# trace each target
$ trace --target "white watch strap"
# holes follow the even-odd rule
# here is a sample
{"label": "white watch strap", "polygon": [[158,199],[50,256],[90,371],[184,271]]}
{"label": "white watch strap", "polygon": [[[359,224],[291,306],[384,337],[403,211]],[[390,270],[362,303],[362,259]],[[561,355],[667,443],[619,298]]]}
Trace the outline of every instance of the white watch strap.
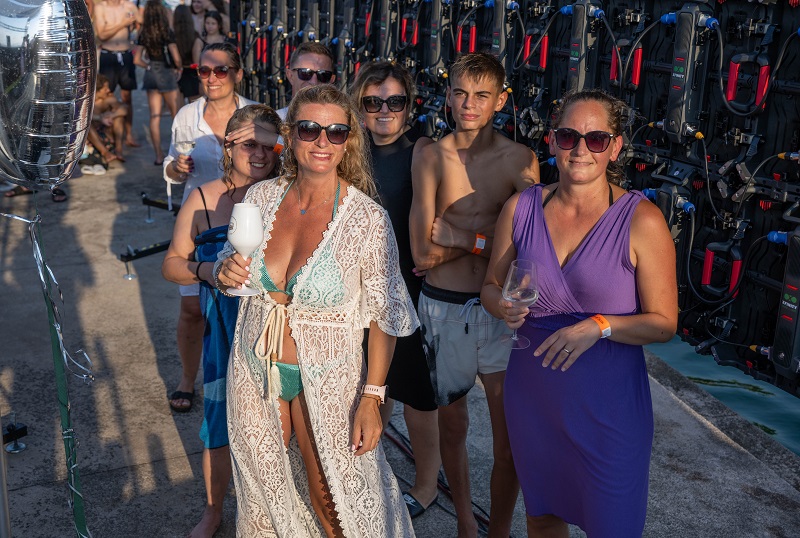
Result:
{"label": "white watch strap", "polygon": [[379,396],[382,404],[384,403],[385,397],[386,386],[364,385],[362,390],[362,394],[370,394]]}

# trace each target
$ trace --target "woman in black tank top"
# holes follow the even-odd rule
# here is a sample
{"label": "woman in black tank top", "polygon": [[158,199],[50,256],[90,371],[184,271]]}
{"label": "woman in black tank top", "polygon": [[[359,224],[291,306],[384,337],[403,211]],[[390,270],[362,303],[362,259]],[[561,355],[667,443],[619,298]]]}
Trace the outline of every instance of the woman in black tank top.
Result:
{"label": "woman in black tank top", "polygon": [[[373,161],[373,174],[378,193],[378,201],[388,212],[397,240],[401,273],[416,307],[423,279],[415,275],[409,231],[409,216],[413,195],[411,167],[414,154],[433,140],[423,136],[408,124],[410,105],[414,98],[415,86],[408,71],[399,65],[388,62],[375,62],[362,67],[350,93],[357,98],[371,139],[370,147]],[[393,359],[387,377],[388,395],[391,399],[381,409],[385,427],[391,414],[393,399],[404,403],[404,415],[409,431],[416,464],[416,478],[414,486],[403,496],[412,518],[421,515],[437,497],[437,481],[441,458],[439,454],[436,406],[426,359],[418,330],[411,336],[398,338]],[[367,349],[364,345],[365,356],[368,360]]]}

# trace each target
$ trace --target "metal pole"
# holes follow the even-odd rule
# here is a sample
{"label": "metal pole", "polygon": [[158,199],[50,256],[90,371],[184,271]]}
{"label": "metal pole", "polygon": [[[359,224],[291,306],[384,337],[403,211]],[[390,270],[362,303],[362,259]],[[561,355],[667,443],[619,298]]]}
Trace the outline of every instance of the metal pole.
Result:
{"label": "metal pole", "polygon": [[7,474],[5,450],[0,449],[0,538],[11,538],[11,527],[7,485]]}

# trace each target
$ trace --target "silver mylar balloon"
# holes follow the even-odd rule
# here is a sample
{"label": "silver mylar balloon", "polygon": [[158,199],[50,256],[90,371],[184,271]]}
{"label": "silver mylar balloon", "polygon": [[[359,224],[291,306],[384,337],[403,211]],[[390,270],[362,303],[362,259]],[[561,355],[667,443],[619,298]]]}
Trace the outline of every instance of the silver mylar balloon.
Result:
{"label": "silver mylar balloon", "polygon": [[96,54],[93,27],[84,0],[0,0],[0,178],[27,187],[52,187],[66,181],[81,156],[93,109],[96,71]]}

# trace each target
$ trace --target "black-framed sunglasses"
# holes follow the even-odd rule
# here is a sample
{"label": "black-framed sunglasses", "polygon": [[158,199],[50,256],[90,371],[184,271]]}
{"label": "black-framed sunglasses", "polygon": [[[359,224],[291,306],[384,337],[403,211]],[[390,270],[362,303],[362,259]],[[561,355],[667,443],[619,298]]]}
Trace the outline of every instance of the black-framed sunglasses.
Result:
{"label": "black-framed sunglasses", "polygon": [[312,142],[318,139],[324,129],[330,143],[336,145],[344,144],[348,138],[351,129],[349,125],[335,123],[324,127],[316,122],[308,120],[302,120],[295,123],[297,134],[299,139],[306,142]]}
{"label": "black-framed sunglasses", "polygon": [[611,140],[617,135],[604,131],[591,131],[584,134],[570,128],[559,128],[554,130],[556,145],[563,150],[572,150],[577,146],[581,138],[583,138],[589,151],[595,153],[602,153],[607,149]]}
{"label": "black-framed sunglasses", "polygon": [[318,82],[325,84],[330,82],[334,74],[332,71],[324,70],[315,70],[307,68],[296,68],[291,70],[296,72],[298,77],[302,81],[307,81],[311,80],[314,75],[316,74]]}
{"label": "black-framed sunglasses", "polygon": [[222,66],[211,67],[207,66],[198,66],[197,69],[198,76],[203,79],[208,79],[213,71],[216,78],[220,80],[226,79],[230,70],[236,71],[236,67]]}
{"label": "black-framed sunglasses", "polygon": [[364,110],[369,113],[376,113],[380,111],[385,102],[390,112],[400,112],[405,109],[408,99],[406,95],[394,95],[384,99],[377,96],[364,96],[361,100]]}

